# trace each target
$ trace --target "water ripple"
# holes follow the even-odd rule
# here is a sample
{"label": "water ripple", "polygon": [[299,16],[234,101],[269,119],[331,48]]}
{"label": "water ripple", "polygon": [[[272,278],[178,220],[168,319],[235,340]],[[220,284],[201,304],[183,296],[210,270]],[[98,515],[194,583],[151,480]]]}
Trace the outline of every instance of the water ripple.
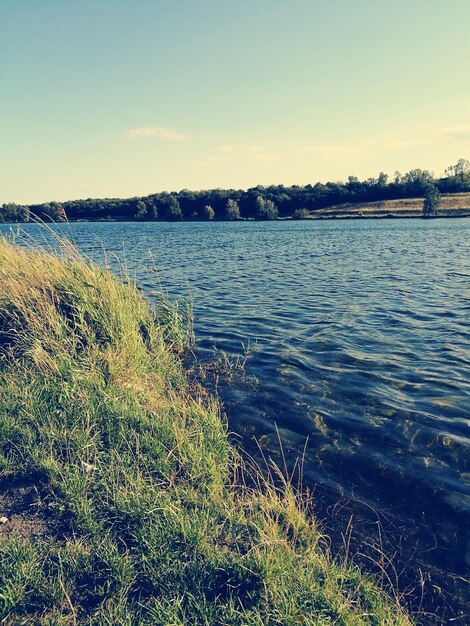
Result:
{"label": "water ripple", "polygon": [[69,227],[80,249],[100,261],[104,248],[119,255],[125,246],[128,269],[148,295],[162,287],[175,297],[193,296],[200,358],[211,358],[213,346],[236,355],[249,340],[259,344],[248,364],[248,373],[259,379],[255,388],[240,381],[220,390],[229,414],[231,428],[248,437],[257,436],[267,454],[279,453],[276,424],[289,461],[305,451],[304,476],[400,516],[397,525],[414,526],[425,516],[438,546],[425,557],[451,572],[464,572],[466,546],[449,538],[463,536],[470,509],[469,469],[470,353],[470,220],[368,220],[345,222],[307,222],[178,224],[77,224]]}

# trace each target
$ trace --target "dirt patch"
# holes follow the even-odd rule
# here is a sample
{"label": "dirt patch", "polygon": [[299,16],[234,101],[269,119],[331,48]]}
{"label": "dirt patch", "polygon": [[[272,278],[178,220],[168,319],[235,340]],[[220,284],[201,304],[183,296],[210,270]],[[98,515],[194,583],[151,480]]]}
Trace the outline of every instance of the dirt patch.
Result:
{"label": "dirt patch", "polygon": [[21,480],[0,481],[0,541],[6,540],[13,535],[33,540],[55,535],[58,527],[57,521],[47,515],[47,508],[44,502],[44,494],[41,486],[30,481]]}

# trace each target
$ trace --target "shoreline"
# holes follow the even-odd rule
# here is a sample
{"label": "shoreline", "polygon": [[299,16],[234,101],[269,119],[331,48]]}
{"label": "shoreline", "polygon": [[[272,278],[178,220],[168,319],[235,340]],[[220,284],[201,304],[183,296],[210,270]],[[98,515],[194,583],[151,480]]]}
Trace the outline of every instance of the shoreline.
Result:
{"label": "shoreline", "polygon": [[[443,214],[424,217],[421,215],[395,215],[391,214],[375,215],[339,215],[329,216],[325,215],[313,216],[303,219],[299,219],[288,217],[283,217],[270,220],[258,220],[241,218],[237,220],[232,220],[228,222],[243,223],[301,222],[346,220],[372,220],[377,219],[384,220],[388,219],[393,220],[406,219],[404,220],[416,219],[428,221],[439,219],[457,219],[470,217],[470,210],[462,214]],[[170,223],[176,224],[181,223],[214,224],[227,224],[227,220],[215,220],[211,221],[201,220],[163,220],[147,221],[123,219],[98,219],[94,220],[86,219],[74,219],[44,223],[49,224],[69,224],[92,223],[112,223],[147,224]],[[0,222],[0,225],[19,225],[38,224],[38,222],[32,221],[27,222]]]}
{"label": "shoreline", "polygon": [[[246,222],[285,221],[300,221],[334,219],[408,219],[412,218],[429,219],[470,217],[470,192],[460,193],[442,194],[439,206],[429,215],[423,216],[423,197],[418,197],[383,200],[347,202],[340,204],[333,204],[320,208],[285,209],[267,214],[263,217],[240,211],[234,216],[227,216],[220,212],[214,212],[208,217],[196,212],[190,214],[186,212],[173,216],[161,213],[151,218],[130,214],[114,207],[107,209],[101,208],[96,218],[91,218],[93,212],[91,208],[86,211],[82,208],[81,212],[67,206],[81,201],[71,201],[58,206],[55,213],[43,211],[40,205],[34,205],[23,212],[19,211],[19,205],[13,213],[13,221],[5,221],[1,223],[22,223],[41,222],[43,218],[48,222],[68,223],[95,222],[146,223],[165,222],[183,222],[206,223],[240,221]],[[5,219],[9,212],[2,216],[0,210],[0,218]],[[69,219],[68,214],[74,216]],[[88,217],[79,217],[84,214]],[[32,214],[33,220],[29,219]]]}
{"label": "shoreline", "polygon": [[412,623],[397,603],[351,563],[336,561],[314,519],[307,515],[309,504],[280,474],[281,489],[246,467],[229,442],[226,423],[215,400],[201,387],[191,389],[178,353],[186,347],[192,332],[189,313],[162,299],[154,312],[134,286],[120,284],[113,276],[85,262],[67,245],[62,259],[44,252],[20,249],[0,239],[0,425],[4,434],[1,461],[2,523],[0,527],[0,578],[6,593],[0,605],[2,618],[42,621],[70,619],[74,623],[154,624],[179,623],[282,624],[301,619],[303,624],[329,624],[333,620],[348,625],[384,624],[406,626]]}

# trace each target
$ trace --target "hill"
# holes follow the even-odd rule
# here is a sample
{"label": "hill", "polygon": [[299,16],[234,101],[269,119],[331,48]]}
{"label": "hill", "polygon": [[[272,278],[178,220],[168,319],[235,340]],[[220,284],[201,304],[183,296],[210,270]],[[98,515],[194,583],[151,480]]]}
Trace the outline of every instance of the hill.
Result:
{"label": "hill", "polygon": [[[316,210],[310,213],[309,217],[315,219],[363,218],[398,217],[406,218],[413,217],[421,217],[423,208],[423,198],[407,198],[401,199],[359,203],[344,203]],[[435,217],[470,217],[470,193],[458,193],[456,194],[445,194],[441,196],[441,204]]]}

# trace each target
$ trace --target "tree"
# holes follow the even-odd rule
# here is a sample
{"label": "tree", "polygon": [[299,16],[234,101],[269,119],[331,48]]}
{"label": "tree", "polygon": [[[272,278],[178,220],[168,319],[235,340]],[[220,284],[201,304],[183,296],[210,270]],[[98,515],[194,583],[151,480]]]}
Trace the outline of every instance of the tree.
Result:
{"label": "tree", "polygon": [[203,217],[205,220],[210,221],[214,219],[215,213],[214,209],[210,205],[206,205],[203,210]]}
{"label": "tree", "polygon": [[425,191],[423,205],[423,217],[429,217],[436,214],[441,202],[441,197],[439,191],[435,185],[429,185]]}
{"label": "tree", "polygon": [[401,185],[403,185],[405,193],[409,197],[418,197],[421,195],[425,194],[429,187],[433,185],[434,181],[433,174],[427,170],[423,170],[416,168],[405,174],[401,180]]}
{"label": "tree", "polygon": [[467,191],[470,189],[470,161],[462,158],[454,165],[449,166],[445,171],[447,175],[447,189],[452,192]]}
{"label": "tree", "polygon": [[299,208],[295,210],[293,214],[293,219],[300,220],[304,219],[308,219],[310,215],[308,209],[304,208]]}
{"label": "tree", "polygon": [[230,221],[236,220],[240,219],[240,211],[238,203],[232,199],[228,199],[225,209],[224,214],[224,219]]}
{"label": "tree", "polygon": [[386,187],[388,180],[388,176],[386,173],[382,172],[380,172],[378,177],[377,180],[377,185],[380,187]]}
{"label": "tree", "polygon": [[256,199],[256,209],[257,207],[256,215],[257,219],[264,220],[270,220],[278,218],[278,211],[276,206],[273,201],[264,199],[261,195],[258,195]]}
{"label": "tree", "polygon": [[4,203],[0,208],[0,222],[28,222],[30,215],[29,207],[15,204],[16,203]]}
{"label": "tree", "polygon": [[158,220],[158,214],[157,199],[155,195],[151,196],[148,196],[145,200],[146,207],[147,211],[147,219],[153,221]]}
{"label": "tree", "polygon": [[457,163],[446,168],[445,173],[450,177],[454,177],[459,178],[463,180],[468,177],[470,177],[470,161],[463,159],[459,159]]}
{"label": "tree", "polygon": [[144,220],[147,215],[147,207],[145,203],[141,200],[138,200],[135,204],[135,209],[134,218],[138,220]]}
{"label": "tree", "polygon": [[48,218],[52,221],[66,221],[67,219],[63,205],[57,202],[53,201],[52,202],[43,204],[42,207],[42,211],[39,217],[43,218]]}
{"label": "tree", "polygon": [[159,199],[159,207],[158,214],[162,216],[165,219],[172,221],[178,221],[183,218],[180,206],[178,200],[174,195],[166,193],[161,193]]}

